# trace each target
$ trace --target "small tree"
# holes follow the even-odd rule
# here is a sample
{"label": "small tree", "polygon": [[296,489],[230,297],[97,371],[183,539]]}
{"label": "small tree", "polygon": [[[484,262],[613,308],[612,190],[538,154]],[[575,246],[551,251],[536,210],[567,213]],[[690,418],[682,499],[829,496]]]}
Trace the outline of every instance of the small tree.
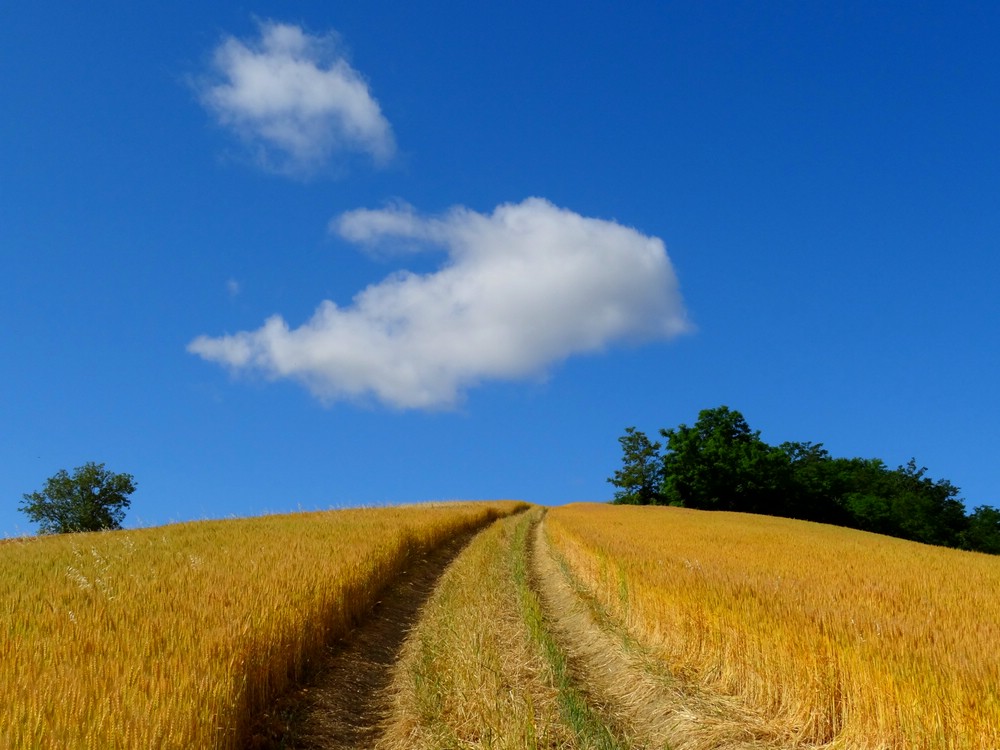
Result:
{"label": "small tree", "polygon": [[119,529],[130,502],[129,495],[135,491],[134,478],[128,474],[115,474],[105,468],[104,464],[91,462],[75,469],[72,477],[63,469],[47,480],[42,491],[23,495],[24,499],[19,508],[33,522],[39,524],[39,532],[44,534]]}
{"label": "small tree", "polygon": [[659,492],[661,459],[658,452],[661,446],[659,442],[651,442],[644,433],[630,426],[619,439],[623,452],[623,467],[606,481],[619,488],[615,493],[614,504],[658,504],[660,500]]}

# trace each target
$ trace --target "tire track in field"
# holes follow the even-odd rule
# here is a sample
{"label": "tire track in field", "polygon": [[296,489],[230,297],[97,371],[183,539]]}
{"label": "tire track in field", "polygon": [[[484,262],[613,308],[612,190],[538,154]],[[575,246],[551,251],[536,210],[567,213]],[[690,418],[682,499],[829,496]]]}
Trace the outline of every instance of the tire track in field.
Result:
{"label": "tire track in field", "polygon": [[508,750],[575,750],[581,746],[574,741],[575,730],[566,720],[563,696],[540,638],[541,615],[534,592],[528,585],[527,549],[533,528],[544,509],[537,506],[527,512],[499,520],[476,537],[451,564],[420,614],[420,619],[404,646],[393,680],[394,709],[378,747],[387,750],[438,750],[445,748]]}
{"label": "tire track in field", "polygon": [[343,639],[330,646],[311,680],[280,699],[254,724],[247,750],[359,750],[374,747],[381,732],[381,725],[390,707],[387,692],[393,669],[407,635],[417,620],[421,608],[434,589],[447,566],[478,533],[490,523],[492,519],[474,529],[460,534],[436,548],[416,556],[401,575],[385,590],[368,618]]}
{"label": "tire track in field", "polygon": [[530,550],[533,580],[549,630],[566,656],[574,683],[579,686],[588,703],[617,736],[625,738],[627,746],[638,749],[703,750],[773,750],[782,746],[766,728],[762,718],[743,710],[733,701],[724,697],[699,694],[669,675],[664,665],[633,643],[612,624],[602,620],[598,606],[585,600],[560,567],[545,537],[544,520],[536,525]]}

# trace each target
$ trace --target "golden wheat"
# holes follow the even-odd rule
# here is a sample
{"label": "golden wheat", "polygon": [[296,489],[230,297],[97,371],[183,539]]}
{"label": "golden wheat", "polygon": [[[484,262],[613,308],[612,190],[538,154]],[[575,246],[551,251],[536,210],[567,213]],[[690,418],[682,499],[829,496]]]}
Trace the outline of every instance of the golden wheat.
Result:
{"label": "golden wheat", "polygon": [[825,525],[768,517],[656,507],[573,505],[551,510],[545,523],[551,542],[573,571],[611,616],[657,653],[678,676],[703,688],[734,696],[781,729],[787,744],[827,745],[831,748],[990,750],[1000,747],[1000,558],[928,546]]}
{"label": "golden wheat", "polygon": [[508,503],[458,503],[365,510],[351,510],[184,524],[161,528],[21,540],[0,546],[0,748],[227,748],[239,746],[254,714],[302,674],[323,644],[350,629],[415,550],[431,548],[460,531],[513,511],[524,504]]}

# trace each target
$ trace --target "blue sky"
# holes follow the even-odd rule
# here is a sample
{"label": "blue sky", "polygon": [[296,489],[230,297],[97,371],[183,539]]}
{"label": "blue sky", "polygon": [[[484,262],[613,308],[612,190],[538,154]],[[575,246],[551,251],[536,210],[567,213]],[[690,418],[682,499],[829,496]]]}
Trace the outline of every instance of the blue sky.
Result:
{"label": "blue sky", "polygon": [[97,460],[137,478],[128,526],[306,509],[438,499],[511,497],[546,504],[611,498],[606,479],[619,463],[618,437],[629,424],[653,434],[723,403],[741,411],[767,442],[820,441],[836,456],[883,457],[892,467],[915,457],[933,476],[955,482],[969,506],[1000,503],[999,372],[1000,123],[1000,10],[987,3],[289,3],[164,5],[102,2],[7,4],[0,10],[0,321],[0,536],[33,531],[16,505],[58,470]]}

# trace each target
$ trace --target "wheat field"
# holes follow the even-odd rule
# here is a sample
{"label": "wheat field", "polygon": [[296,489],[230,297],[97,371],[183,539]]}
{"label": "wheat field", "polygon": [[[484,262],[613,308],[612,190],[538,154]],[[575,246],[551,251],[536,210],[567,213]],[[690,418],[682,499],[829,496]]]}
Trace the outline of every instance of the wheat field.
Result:
{"label": "wheat field", "polygon": [[924,545],[836,527],[762,516],[670,508],[578,504],[551,509],[546,518],[547,537],[580,585],[643,646],[652,650],[678,678],[699,689],[737,697],[782,744],[863,750],[994,750],[1000,746],[1000,558]]}
{"label": "wheat field", "polygon": [[498,502],[349,510],[184,524],[159,528],[14,540],[0,546],[0,748],[229,748],[241,746],[253,715],[307,671],[312,658],[325,643],[344,633],[371,607],[384,585],[395,577],[411,553],[435,546],[453,535],[524,507],[522,503]]}

